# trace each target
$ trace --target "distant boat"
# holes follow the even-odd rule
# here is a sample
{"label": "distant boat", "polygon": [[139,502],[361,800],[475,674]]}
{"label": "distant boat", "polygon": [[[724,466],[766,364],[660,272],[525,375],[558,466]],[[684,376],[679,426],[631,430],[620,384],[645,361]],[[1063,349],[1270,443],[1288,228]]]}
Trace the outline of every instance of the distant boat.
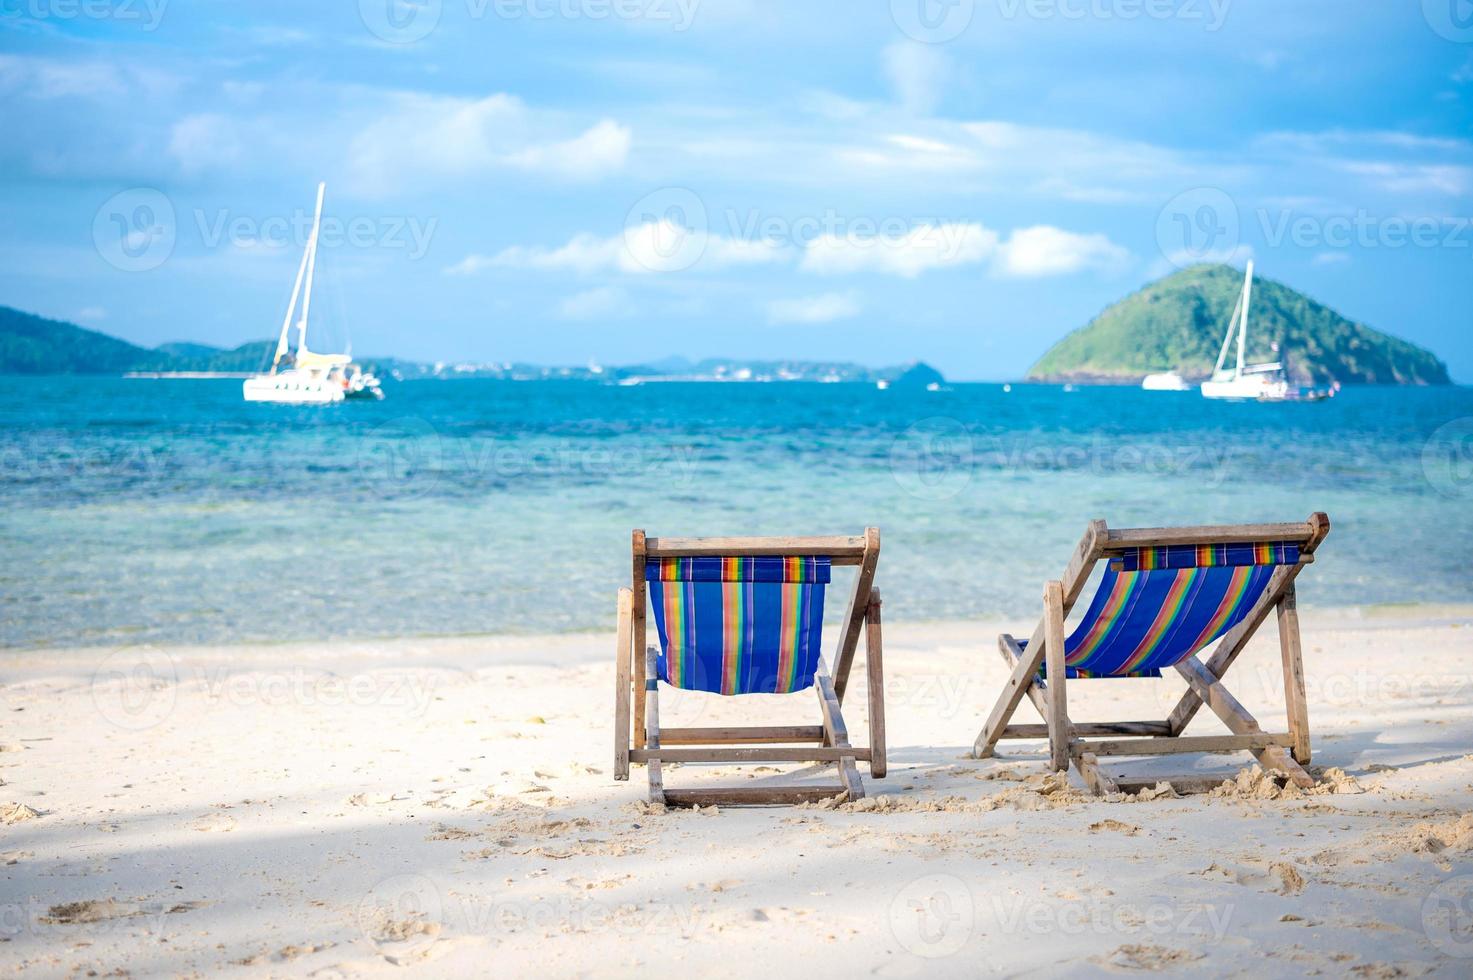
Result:
{"label": "distant boat", "polygon": [[[1316,401],[1333,396],[1338,390],[1338,385],[1328,389],[1307,391],[1291,385],[1284,376],[1282,362],[1245,364],[1254,265],[1250,259],[1247,264],[1242,291],[1229,323],[1212,376],[1201,384],[1201,394],[1206,398],[1230,400],[1285,401],[1301,400]],[[1223,366],[1236,334],[1236,362],[1230,369]]]}
{"label": "distant boat", "polygon": [[1155,391],[1189,391],[1191,387],[1176,371],[1147,374],[1143,379],[1141,384],[1142,390]]}
{"label": "distant boat", "polygon": [[[242,383],[245,401],[299,404],[329,404],[352,398],[383,398],[378,378],[352,363],[349,354],[327,354],[311,351],[307,346],[308,322],[326,183],[319,183],[312,230],[304,252],[269,373],[248,378]],[[295,352],[291,350],[289,336],[299,299],[301,303],[301,317],[297,324],[297,342]]]}
{"label": "distant boat", "polygon": [[882,379],[876,381],[876,388],[879,390],[888,390],[890,386],[890,381]]}

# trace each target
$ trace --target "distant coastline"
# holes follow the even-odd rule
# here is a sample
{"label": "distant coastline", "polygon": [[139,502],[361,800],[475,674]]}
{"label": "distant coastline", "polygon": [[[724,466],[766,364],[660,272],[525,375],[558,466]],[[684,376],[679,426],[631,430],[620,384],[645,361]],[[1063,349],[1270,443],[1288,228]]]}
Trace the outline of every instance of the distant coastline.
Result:
{"label": "distant coastline", "polygon": [[[51,320],[8,307],[0,307],[0,375],[107,375],[138,379],[246,378],[263,371],[270,362],[275,340],[253,341],[229,350],[191,342],[169,343],[150,349],[71,323]],[[508,362],[420,362],[391,357],[359,358],[380,374],[399,380],[474,378],[526,381],[569,380],[632,384],[661,381],[879,383],[901,387],[941,384],[946,380],[938,370],[922,362],[875,368],[849,362],[778,360],[710,359],[693,362],[674,357],[653,363],[618,366],[553,366]]]}

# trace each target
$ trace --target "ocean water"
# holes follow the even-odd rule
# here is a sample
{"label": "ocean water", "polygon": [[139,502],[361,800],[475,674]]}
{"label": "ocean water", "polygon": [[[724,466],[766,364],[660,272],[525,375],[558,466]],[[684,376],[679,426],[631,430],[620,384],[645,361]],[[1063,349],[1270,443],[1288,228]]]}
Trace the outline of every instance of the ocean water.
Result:
{"label": "ocean water", "polygon": [[12,648],[611,629],[616,587],[627,583],[630,529],[667,534],[859,533],[868,523],[883,528],[880,581],[890,621],[1031,615],[1091,517],[1116,526],[1299,519],[1318,509],[1330,513],[1334,529],[1301,587],[1302,603],[1323,606],[1473,602],[1473,389],[1351,389],[1325,404],[1230,404],[1131,389],[961,384],[940,393],[815,384],[649,384],[631,388],[572,382],[422,381],[388,385],[386,401],[311,408],[244,404],[238,382],[0,377],[0,644]]}

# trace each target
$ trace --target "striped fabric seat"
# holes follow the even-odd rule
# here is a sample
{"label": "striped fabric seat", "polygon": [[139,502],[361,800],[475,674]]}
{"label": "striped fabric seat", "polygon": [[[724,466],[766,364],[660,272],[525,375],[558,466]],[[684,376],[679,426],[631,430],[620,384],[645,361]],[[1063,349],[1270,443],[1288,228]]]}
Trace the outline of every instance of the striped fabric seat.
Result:
{"label": "striped fabric seat", "polygon": [[660,679],[677,688],[728,695],[795,692],[812,686],[820,650],[825,589],[831,578],[829,557],[758,557],[665,558],[647,563],[645,574],[662,651],[656,663]]}
{"label": "striped fabric seat", "polygon": [[1065,640],[1067,677],[1155,677],[1207,646],[1242,620],[1263,594],[1277,566],[1299,562],[1299,547],[1292,542],[1161,547],[1132,549],[1112,559],[1081,623]]}

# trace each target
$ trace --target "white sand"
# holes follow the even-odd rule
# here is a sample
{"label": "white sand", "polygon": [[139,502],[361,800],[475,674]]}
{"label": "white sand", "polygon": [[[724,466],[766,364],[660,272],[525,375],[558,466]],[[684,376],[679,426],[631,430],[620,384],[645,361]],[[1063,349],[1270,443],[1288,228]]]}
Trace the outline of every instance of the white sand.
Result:
{"label": "white sand", "polygon": [[[624,974],[913,976],[1167,970],[1193,974],[1469,976],[1473,958],[1473,633],[1458,612],[1417,619],[1306,613],[1304,627],[1316,766],[1344,768],[1365,792],[1263,800],[1246,793],[1110,804],[1043,778],[1041,743],[1012,743],[993,761],[964,757],[1003,676],[993,624],[887,625],[891,775],[867,787],[892,798],[859,807],[644,813],[644,770],[618,785],[611,780],[612,637],[504,638],[206,649],[6,653],[0,757],[0,967],[27,976],[217,973],[328,977],[396,973],[409,964],[439,975]],[[1161,717],[1182,686],[1169,680],[1083,682],[1070,687],[1075,719]],[[1232,689],[1269,728],[1282,727],[1277,645],[1269,628],[1229,676]],[[711,723],[753,703],[666,696],[666,723]],[[1230,776],[1252,761],[1245,755],[1150,759],[1150,770],[1212,769]],[[762,716],[811,724],[813,703],[808,695],[763,707]],[[667,785],[712,778],[694,767],[670,767]],[[845,713],[862,741],[864,700],[853,696]],[[1192,731],[1220,731],[1205,711]]]}

